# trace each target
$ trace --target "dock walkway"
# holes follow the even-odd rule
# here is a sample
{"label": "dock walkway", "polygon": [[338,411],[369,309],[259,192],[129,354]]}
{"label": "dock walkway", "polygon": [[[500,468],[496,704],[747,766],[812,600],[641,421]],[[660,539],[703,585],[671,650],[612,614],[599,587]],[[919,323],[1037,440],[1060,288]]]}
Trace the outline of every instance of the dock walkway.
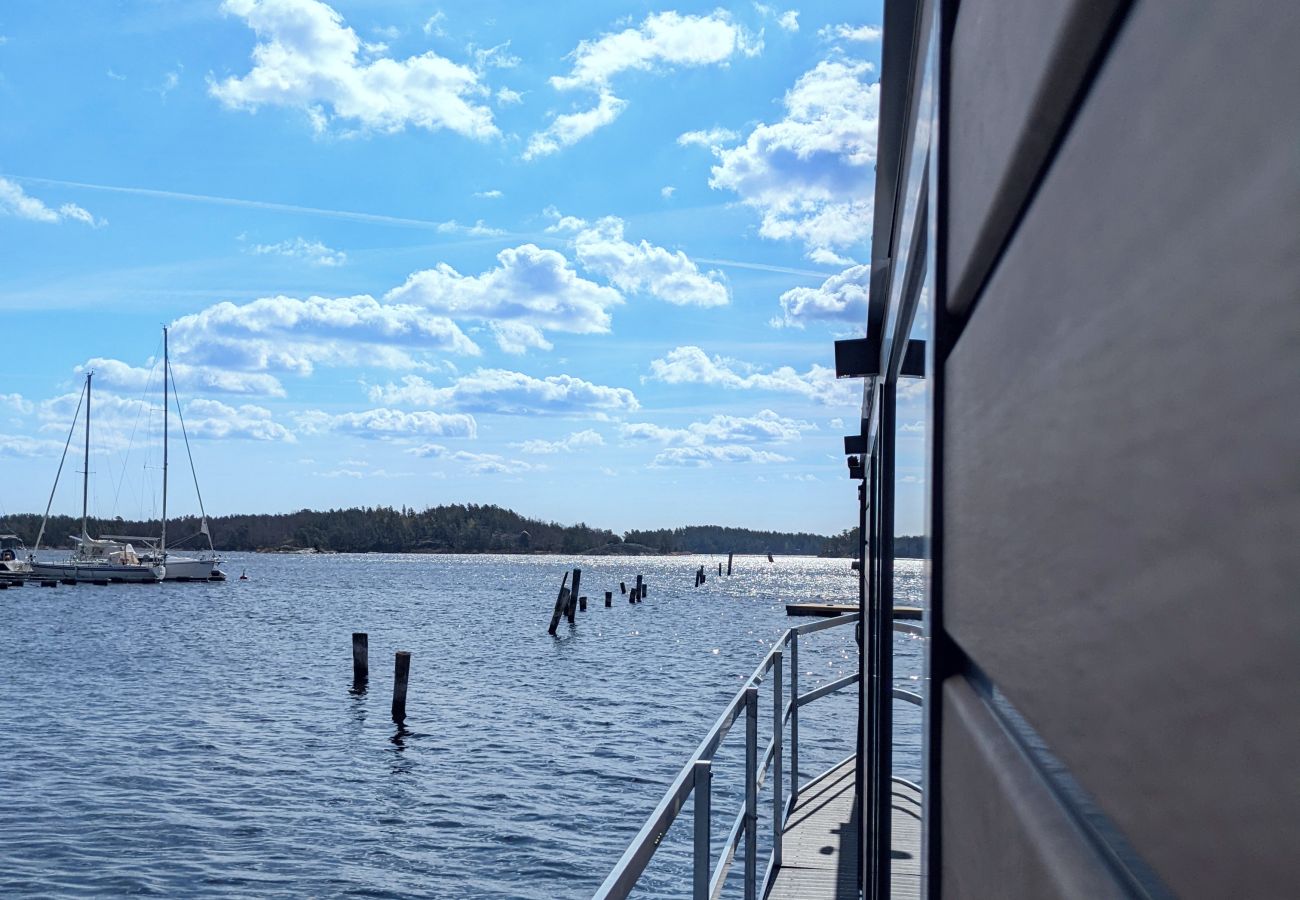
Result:
{"label": "dock walkway", "polygon": [[[851,757],[802,789],[787,822],[783,839],[783,863],[772,880],[765,900],[856,900],[860,895],[857,882],[859,867],[856,833],[859,827],[855,803],[856,759]],[[895,780],[892,786],[892,850],[891,897],[897,898],[920,898],[921,793],[913,785]]]}

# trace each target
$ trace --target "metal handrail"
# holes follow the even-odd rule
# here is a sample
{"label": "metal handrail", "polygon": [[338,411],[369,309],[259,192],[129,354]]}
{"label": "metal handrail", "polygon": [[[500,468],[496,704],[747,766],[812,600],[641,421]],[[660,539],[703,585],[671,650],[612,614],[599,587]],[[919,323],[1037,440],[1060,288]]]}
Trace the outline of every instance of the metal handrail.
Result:
{"label": "metal handrail", "polygon": [[[766,884],[781,863],[782,831],[798,794],[798,719],[800,707],[858,682],[860,676],[856,672],[800,695],[798,691],[798,636],[860,622],[861,612],[803,624],[787,630],[743,685],[693,753],[594,896],[601,899],[620,900],[631,893],[673,822],[694,792],[693,897],[697,900],[713,900],[720,894],[740,845],[744,843],[744,893],[747,900],[756,900],[759,885],[757,869],[757,793],[771,769],[773,776],[773,848],[761,883]],[[713,866],[710,837],[712,822],[712,757],[743,710],[746,716],[746,764],[744,804],[729,831],[717,867]],[[773,670],[773,736],[760,762],[757,737],[758,687]],[[783,798],[785,729],[790,728],[789,748],[790,798]],[[789,701],[784,699],[783,669],[785,655],[789,656]]]}

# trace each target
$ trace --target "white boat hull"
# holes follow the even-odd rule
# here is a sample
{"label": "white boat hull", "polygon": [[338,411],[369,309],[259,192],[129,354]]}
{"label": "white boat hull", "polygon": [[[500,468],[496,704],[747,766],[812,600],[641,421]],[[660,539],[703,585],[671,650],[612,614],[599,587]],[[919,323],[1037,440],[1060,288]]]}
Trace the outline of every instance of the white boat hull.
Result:
{"label": "white boat hull", "polygon": [[168,554],[165,561],[165,580],[172,581],[197,581],[224,580],[225,575],[218,572],[219,559],[198,559],[186,557],[175,556]]}

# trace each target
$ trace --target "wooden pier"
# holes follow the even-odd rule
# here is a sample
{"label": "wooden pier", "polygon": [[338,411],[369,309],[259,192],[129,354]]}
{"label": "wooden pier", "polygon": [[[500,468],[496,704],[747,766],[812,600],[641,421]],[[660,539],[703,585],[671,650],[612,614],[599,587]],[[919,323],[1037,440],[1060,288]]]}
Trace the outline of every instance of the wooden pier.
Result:
{"label": "wooden pier", "polygon": [[[860,611],[860,607],[855,603],[786,603],[786,612],[788,616],[808,616],[831,617],[849,613],[856,613]],[[923,611],[921,607],[895,606],[893,610],[893,618],[903,620],[921,620]]]}
{"label": "wooden pier", "polygon": [[[783,835],[782,865],[773,876],[765,900],[856,900],[859,896],[859,818],[855,803],[856,759],[852,756],[803,788],[787,820]],[[891,788],[892,835],[891,898],[920,898],[921,823],[921,793],[914,785],[895,779]]]}

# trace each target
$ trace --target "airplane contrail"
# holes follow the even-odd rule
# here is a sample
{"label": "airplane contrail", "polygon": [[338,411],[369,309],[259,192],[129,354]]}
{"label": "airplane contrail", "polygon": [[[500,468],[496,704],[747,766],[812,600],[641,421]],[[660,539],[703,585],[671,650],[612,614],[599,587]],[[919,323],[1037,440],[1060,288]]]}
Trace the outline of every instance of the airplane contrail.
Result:
{"label": "airplane contrail", "polygon": [[14,175],[0,175],[13,180],[36,184],[76,188],[175,200],[206,203],[264,210],[321,216],[354,221],[414,228],[451,230],[457,227],[452,223],[343,210],[337,210],[272,202],[136,187],[95,184],[38,177]]}
{"label": "airplane contrail", "polygon": [[715,259],[699,257],[693,257],[694,261],[705,264],[725,266],[762,271],[767,271],[776,273],[797,275],[825,279],[832,277],[839,273],[809,270],[758,263],[754,263],[723,259]]}

